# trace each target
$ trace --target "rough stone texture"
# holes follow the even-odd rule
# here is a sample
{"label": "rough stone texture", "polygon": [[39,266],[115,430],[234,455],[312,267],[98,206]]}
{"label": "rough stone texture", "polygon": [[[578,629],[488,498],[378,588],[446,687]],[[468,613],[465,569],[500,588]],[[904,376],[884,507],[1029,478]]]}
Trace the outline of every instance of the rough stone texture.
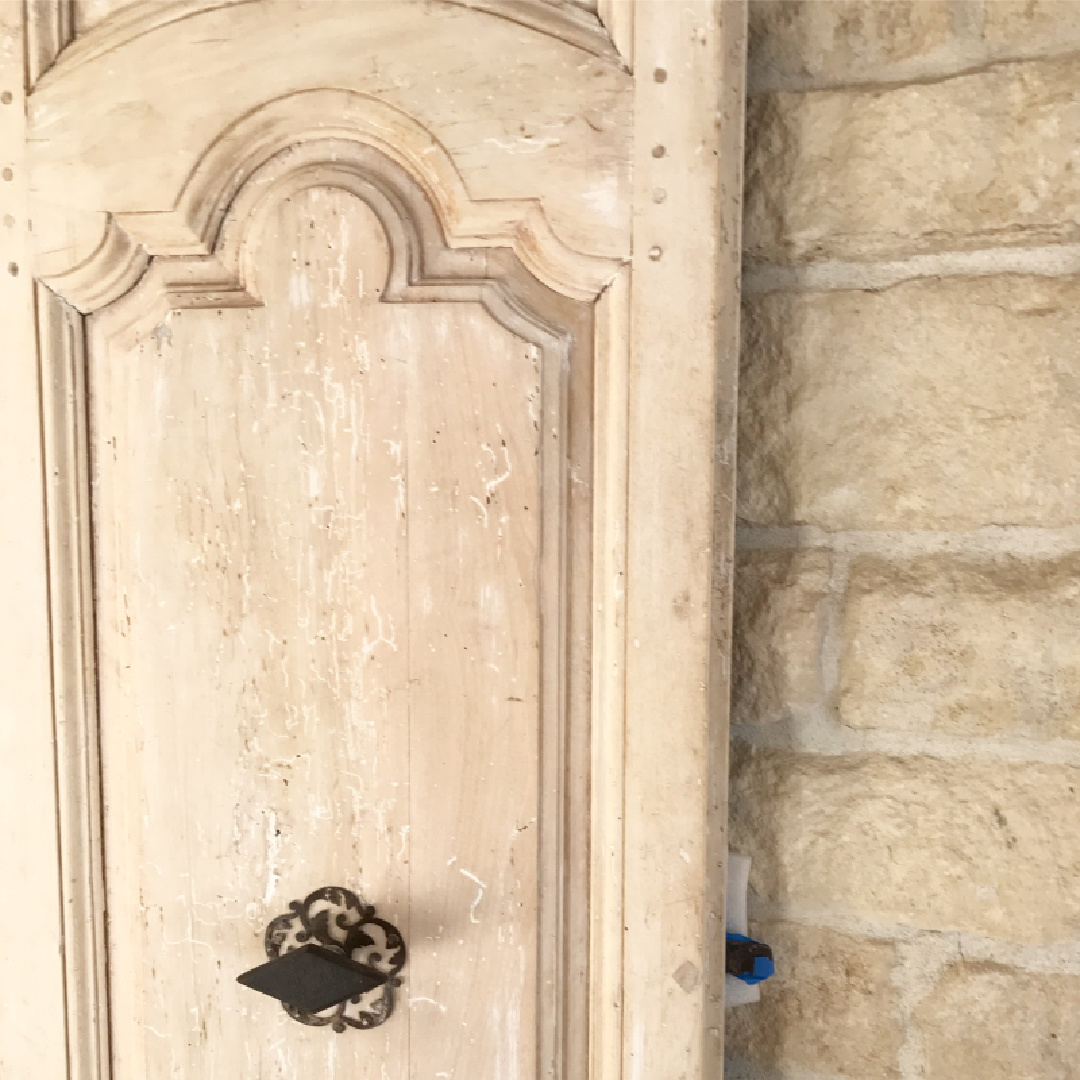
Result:
{"label": "rough stone texture", "polygon": [[763,94],[749,102],[745,243],[750,258],[775,262],[800,262],[819,257],[866,259],[948,249],[967,249],[998,244],[1038,244],[1080,237],[1080,61],[1080,57],[1012,65],[933,83],[873,91]]}
{"label": "rough stone texture", "polygon": [[919,757],[902,759],[866,754],[829,757],[735,746],[731,760],[731,847],[753,857],[751,885],[764,900],[783,909],[845,911],[867,920],[942,930],[964,930],[1012,941],[1041,944],[1080,939],[1080,769],[1063,766]]}
{"label": "rough stone texture", "polygon": [[739,516],[755,524],[812,523],[830,529],[881,529],[970,528],[988,524],[1065,526],[1080,519],[1080,278],[997,277],[914,281],[878,292],[771,293],[747,301],[739,409]]}
{"label": "rough stone texture", "polygon": [[[779,973],[756,1004],[728,1014],[728,1055],[739,1080],[890,1077],[896,1080],[1080,1080],[1080,976],[1047,972],[1075,969],[1080,936],[1080,554],[1064,554],[1067,533],[1041,543],[1035,530],[1080,526],[1080,276],[1059,276],[1070,255],[1027,254],[1048,276],[1009,274],[987,248],[1080,243],[1080,2],[951,0],[752,2],[745,239],[749,266],[740,396],[739,511],[752,547],[737,559],[732,675],[737,738],[776,747],[790,738],[816,752],[732,746],[730,846],[753,856],[752,909],[782,920],[751,927],[777,948]],[[794,538],[753,529],[807,525],[813,550],[759,550]],[[964,265],[988,276],[943,276],[890,285],[906,272],[955,274]],[[862,740],[897,753],[827,753]],[[942,257],[897,267],[874,263],[938,252]],[[830,551],[828,533],[854,530]],[[789,716],[792,725],[752,727]]]}
{"label": "rough stone texture", "polygon": [[857,87],[943,79],[1008,61],[1048,58],[1080,51],[1080,8],[1074,0],[781,0],[750,4],[750,43],[749,92],[777,89],[800,90]]}
{"label": "rough stone texture", "polygon": [[1080,739],[1080,555],[1053,560],[1000,559],[975,561],[947,555],[898,562],[863,556],[852,563],[845,611],[839,713],[843,722],[858,727],[883,727],[964,735],[1018,735]]}
{"label": "rough stone texture", "polygon": [[738,554],[735,577],[732,677],[732,721],[738,724],[762,723],[780,718],[790,707],[818,703],[822,697],[819,653],[822,634],[823,606],[829,583],[830,559],[828,553],[807,551],[745,551]]}
{"label": "rough stone texture", "polygon": [[878,77],[883,67],[930,53],[949,41],[951,5],[947,0],[892,0],[886,3],[857,0],[783,0],[750,4],[749,47],[754,80],[768,83],[779,80],[811,80],[825,84]]}
{"label": "rough stone texture", "polygon": [[898,1076],[899,1027],[895,987],[890,982],[896,951],[891,943],[862,940],[828,930],[784,922],[762,921],[753,923],[752,933],[773,946],[778,972],[762,989],[761,1003],[728,1012],[726,1042],[728,1056],[772,1068],[796,1069],[863,1080],[890,1080]]}
{"label": "rough stone texture", "polygon": [[[1064,277],[1080,240],[1080,2],[952,0],[751,3],[746,230],[749,267],[739,411],[739,512],[748,546],[737,563],[733,678],[737,739],[732,751],[730,845],[753,857],[751,909],[782,921],[751,927],[777,947],[779,975],[762,987],[762,1002],[728,1014],[731,1079],[1080,1080],[1080,974],[1075,973],[1080,938],[1080,553],[1068,554],[1068,530],[1080,523],[1080,276]],[[1046,276],[1007,274],[1005,264],[1045,268]],[[1051,247],[997,258],[993,248]],[[906,274],[953,275],[894,284]],[[863,745],[895,753],[835,751]],[[760,550],[795,542],[811,550]]]}
{"label": "rough stone texture", "polygon": [[983,23],[982,36],[994,55],[1004,57],[1023,55],[1029,56],[1039,52],[1048,53],[1080,48],[1080,6],[1073,0],[993,0],[983,5]]}
{"label": "rough stone texture", "polygon": [[1075,1080],[1080,1071],[1080,976],[1025,973],[988,963],[954,965],[918,1010],[916,1019],[923,1036],[927,1080],[956,1080],[961,1077],[976,1080]]}

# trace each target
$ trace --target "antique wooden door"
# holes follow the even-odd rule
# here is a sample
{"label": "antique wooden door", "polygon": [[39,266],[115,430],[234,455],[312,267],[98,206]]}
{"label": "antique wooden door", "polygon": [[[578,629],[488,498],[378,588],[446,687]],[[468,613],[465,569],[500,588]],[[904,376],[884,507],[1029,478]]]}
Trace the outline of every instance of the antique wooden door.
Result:
{"label": "antique wooden door", "polygon": [[[4,458],[2,476],[3,856],[12,917],[0,946],[0,1072],[6,1080],[566,1080],[719,1076],[727,674],[725,666],[743,8],[703,1],[567,3],[556,0],[91,0],[3,3],[0,84]],[[391,978],[322,1012],[291,1009],[236,982],[240,974],[312,938]]]}

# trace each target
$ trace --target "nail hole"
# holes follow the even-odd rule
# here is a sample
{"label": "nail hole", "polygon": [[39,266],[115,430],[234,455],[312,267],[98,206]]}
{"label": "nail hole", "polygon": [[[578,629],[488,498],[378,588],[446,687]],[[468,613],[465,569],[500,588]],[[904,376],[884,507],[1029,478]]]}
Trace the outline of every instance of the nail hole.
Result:
{"label": "nail hole", "polygon": [[665,83],[667,79],[667,73],[665,69],[657,67],[654,71],[653,76],[656,83]]}
{"label": "nail hole", "polygon": [[663,255],[662,248],[658,246],[653,246],[649,251],[648,255],[650,260],[655,262],[660,260]]}
{"label": "nail hole", "polygon": [[661,204],[666,200],[667,196],[666,190],[662,188],[655,188],[652,196],[654,203]]}
{"label": "nail hole", "polygon": [[5,91],[0,94],[0,101],[4,104],[11,104],[13,100],[13,94],[9,91]]}
{"label": "nail hole", "polygon": [[666,148],[662,145],[653,146],[652,152],[652,156],[657,159],[662,158],[666,155]]}
{"label": "nail hole", "polygon": [[9,274],[13,277],[17,277],[19,272],[19,267],[17,263],[13,262],[9,262],[8,266],[8,270]]}

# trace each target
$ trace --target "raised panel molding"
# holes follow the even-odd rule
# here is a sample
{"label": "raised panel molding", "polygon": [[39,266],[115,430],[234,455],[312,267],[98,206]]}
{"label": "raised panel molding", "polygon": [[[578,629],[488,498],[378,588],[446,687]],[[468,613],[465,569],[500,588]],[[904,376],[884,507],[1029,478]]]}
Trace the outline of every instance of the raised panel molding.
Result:
{"label": "raised panel molding", "polygon": [[[540,349],[542,430],[562,433],[559,441],[543,440],[541,610],[546,612],[542,645],[541,783],[538,1042],[545,1076],[581,1076],[589,1053],[589,1000],[614,991],[601,977],[590,984],[590,906],[603,896],[618,939],[618,896],[607,871],[590,878],[590,838],[567,824],[591,819],[600,828],[589,802],[612,801],[601,783],[590,790],[593,566],[594,378],[594,302],[618,264],[579,256],[556,242],[536,201],[473,203],[438,145],[384,106],[348,92],[323,90],[272,103],[225,134],[203,157],[175,211],[112,216],[105,241],[89,261],[38,286],[49,528],[56,729],[71,1080],[108,1080],[110,1073],[104,867],[94,656],[93,567],[87,409],[89,359],[130,347],[173,310],[260,306],[248,242],[275,204],[308,188],[336,188],[357,196],[373,210],[387,235],[391,262],[383,302],[478,302],[499,324]],[[624,301],[605,308],[604,326],[595,331],[618,369],[626,357],[610,340],[625,312]],[[597,447],[616,501],[625,488],[624,455]],[[624,438],[625,405],[617,396],[611,422]],[[332,125],[312,125],[311,114],[343,116],[348,119]],[[618,756],[618,731],[607,734],[605,758]],[[617,827],[617,808],[609,808],[606,829]],[[600,537],[616,554],[623,539]]]}
{"label": "raised panel molding", "polygon": [[[49,31],[58,45],[52,58],[66,46],[65,66],[79,65],[93,60],[119,45],[157,29],[207,11],[260,0],[121,0],[105,16],[95,19],[73,42],[74,32],[81,29],[80,20],[72,16],[70,0],[32,0],[62,13],[64,31]],[[491,14],[559,39],[597,57],[616,63],[623,62],[602,20],[595,13],[595,4],[570,0],[437,0]]]}
{"label": "raised panel molding", "polygon": [[68,1035],[68,1080],[104,1080],[109,1074],[108,985],[105,957],[106,917],[94,614],[93,556],[84,318],[40,284],[36,289],[46,507],[52,674],[52,703],[56,761],[65,1009]]}
{"label": "raised panel molding", "polygon": [[[392,106],[348,90],[310,90],[271,101],[228,128],[205,153],[180,194],[176,208],[152,212],[110,214],[102,242],[89,258],[63,271],[41,275],[40,280],[79,311],[87,314],[106,306],[135,286],[153,258],[210,256],[216,250],[223,223],[242,187],[277,155],[287,151],[291,159],[317,169],[321,158],[326,169],[348,168],[350,161],[361,161],[366,147],[405,170],[430,204],[448,248],[509,248],[533,276],[556,292],[576,300],[594,300],[615,275],[621,261],[575,252],[558,238],[549,225],[539,199],[474,201],[470,197],[449,155],[430,133]],[[242,291],[226,252],[221,273],[235,275],[231,289],[210,276],[205,284],[224,293]]]}
{"label": "raised panel molding", "polygon": [[[66,65],[91,62],[118,45],[152,31],[208,10],[260,0],[27,0],[28,69],[29,84],[33,87],[63,52]],[[613,5],[628,6],[632,0],[600,0],[599,14],[594,0],[439,0],[483,11],[555,37],[602,59],[625,64],[628,53],[624,36],[620,36],[624,15],[613,12]]]}

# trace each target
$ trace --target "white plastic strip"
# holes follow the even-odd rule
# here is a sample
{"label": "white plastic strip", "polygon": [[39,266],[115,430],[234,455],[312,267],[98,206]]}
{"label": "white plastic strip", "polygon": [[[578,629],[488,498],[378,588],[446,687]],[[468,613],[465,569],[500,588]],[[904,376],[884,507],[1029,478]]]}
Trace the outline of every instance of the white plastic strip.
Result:
{"label": "white plastic strip", "polygon": [[[726,932],[748,936],[747,897],[751,857],[729,853],[727,867],[726,906]],[[750,985],[731,975],[725,975],[725,1005],[729,1007],[760,1001],[760,986]]]}

